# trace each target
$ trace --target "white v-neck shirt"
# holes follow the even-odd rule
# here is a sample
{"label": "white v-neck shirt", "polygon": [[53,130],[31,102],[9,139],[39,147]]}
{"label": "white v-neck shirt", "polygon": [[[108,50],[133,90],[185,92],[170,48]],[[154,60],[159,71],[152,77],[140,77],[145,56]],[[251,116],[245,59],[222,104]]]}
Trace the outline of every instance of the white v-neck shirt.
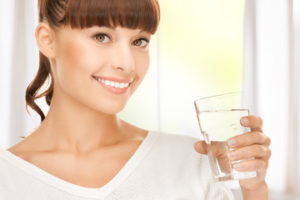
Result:
{"label": "white v-neck shirt", "polygon": [[89,188],[73,184],[57,177],[26,161],[6,150],[0,148],[0,200],[102,200],[230,200],[234,198],[229,188],[223,183],[213,182],[212,175],[208,162],[207,156],[197,153],[194,148],[194,143],[200,139],[194,137],[153,131],[149,131],[147,135],[133,155],[115,176],[106,184],[100,188]]}

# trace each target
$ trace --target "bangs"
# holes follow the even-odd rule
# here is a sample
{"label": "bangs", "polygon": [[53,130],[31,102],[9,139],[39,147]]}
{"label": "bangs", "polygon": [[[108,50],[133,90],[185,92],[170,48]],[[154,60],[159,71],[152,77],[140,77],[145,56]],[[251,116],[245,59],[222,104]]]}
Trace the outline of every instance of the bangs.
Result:
{"label": "bangs", "polygon": [[94,26],[104,26],[112,28],[119,26],[128,28],[133,29],[140,29],[147,32],[154,34],[157,30],[160,18],[160,11],[159,6],[157,0],[69,0],[66,4],[65,11],[65,15],[60,22],[64,25],[69,25],[73,28],[88,28]]}

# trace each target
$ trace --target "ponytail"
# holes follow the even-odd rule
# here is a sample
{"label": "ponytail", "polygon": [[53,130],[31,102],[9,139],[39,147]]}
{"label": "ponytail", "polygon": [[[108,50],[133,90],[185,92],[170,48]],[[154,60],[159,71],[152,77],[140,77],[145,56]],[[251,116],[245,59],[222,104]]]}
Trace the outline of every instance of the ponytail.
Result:
{"label": "ponytail", "polygon": [[[46,102],[48,106],[50,106],[53,94],[53,86],[54,82],[53,81],[53,77],[51,72],[50,63],[47,57],[45,56],[40,52],[39,55],[39,68],[37,73],[35,77],[31,82],[27,88],[26,91],[26,109],[28,113],[28,106],[29,106],[39,114],[41,118],[41,122],[44,120],[45,116],[43,112],[40,108],[35,102],[35,100],[41,98],[41,97],[45,97]],[[50,85],[47,89],[47,90],[42,93],[38,95],[38,92],[43,85],[47,79],[49,76],[51,79],[51,81]]]}

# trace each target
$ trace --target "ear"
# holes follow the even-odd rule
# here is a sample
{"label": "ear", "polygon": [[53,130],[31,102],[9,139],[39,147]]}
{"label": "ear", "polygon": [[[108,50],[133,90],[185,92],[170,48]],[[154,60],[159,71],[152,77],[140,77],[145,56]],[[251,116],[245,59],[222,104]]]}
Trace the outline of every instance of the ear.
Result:
{"label": "ear", "polygon": [[41,53],[43,54],[50,59],[55,57],[55,35],[53,29],[50,28],[48,24],[44,23],[39,23],[36,28],[35,33],[36,42]]}

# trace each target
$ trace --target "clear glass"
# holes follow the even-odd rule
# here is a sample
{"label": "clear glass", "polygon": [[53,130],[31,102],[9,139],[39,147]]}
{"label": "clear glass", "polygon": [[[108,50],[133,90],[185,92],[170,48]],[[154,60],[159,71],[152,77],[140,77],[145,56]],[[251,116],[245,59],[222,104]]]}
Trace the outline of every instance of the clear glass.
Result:
{"label": "clear glass", "polygon": [[232,93],[228,93],[199,99],[194,101],[196,111],[201,132],[202,133],[207,147],[209,160],[211,168],[217,181],[235,180],[256,177],[256,171],[244,172],[239,172],[234,169],[232,165],[241,161],[230,161],[228,154],[231,149],[226,145],[226,140],[237,135],[250,131],[250,129],[242,126],[240,122],[241,117],[249,115],[249,109],[243,105],[241,100],[242,94],[241,92],[236,92]]}

